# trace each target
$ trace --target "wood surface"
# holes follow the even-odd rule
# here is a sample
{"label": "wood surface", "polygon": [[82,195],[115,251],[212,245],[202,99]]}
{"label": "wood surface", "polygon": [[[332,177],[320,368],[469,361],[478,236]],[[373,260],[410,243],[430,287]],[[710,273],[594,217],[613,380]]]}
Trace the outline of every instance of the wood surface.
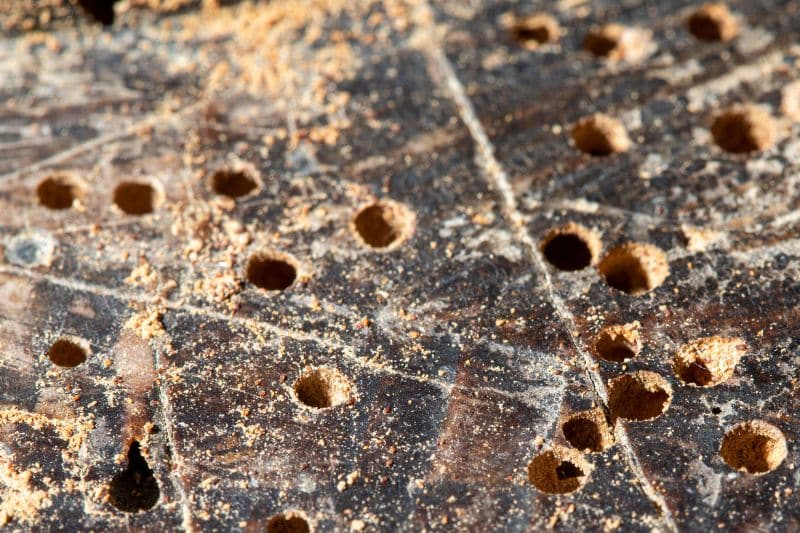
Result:
{"label": "wood surface", "polygon": [[[797,440],[800,435],[799,332],[800,116],[800,1],[733,0],[723,26],[691,32],[687,20],[701,5],[694,1],[314,0],[247,2],[184,0],[116,1],[113,22],[67,0],[0,0],[0,526],[11,531],[306,531],[584,531],[798,531],[800,516]],[[608,23],[623,25],[624,43],[598,58]],[[552,17],[544,31],[518,25],[539,11]],[[720,115],[748,107],[761,111],[715,125]]]}

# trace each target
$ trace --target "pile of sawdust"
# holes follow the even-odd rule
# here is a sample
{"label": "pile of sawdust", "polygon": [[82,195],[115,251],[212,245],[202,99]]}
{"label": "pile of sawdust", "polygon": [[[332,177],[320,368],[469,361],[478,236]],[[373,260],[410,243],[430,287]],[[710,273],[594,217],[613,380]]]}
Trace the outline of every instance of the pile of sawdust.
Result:
{"label": "pile of sawdust", "polygon": [[584,459],[580,452],[576,450],[555,445],[553,448],[540,453],[532,459],[528,466],[528,480],[540,491],[550,494],[563,494],[573,492],[585,484],[592,469],[592,465]]}
{"label": "pile of sawdust", "polygon": [[674,364],[676,374],[685,382],[704,387],[714,386],[730,378],[740,358],[746,351],[746,344],[743,339],[717,336],[712,336],[694,340],[682,346],[675,355]]}
{"label": "pile of sawdust", "polygon": [[641,327],[638,321],[627,324],[619,324],[607,326],[602,329],[595,338],[594,343],[594,351],[601,358],[608,361],[617,362],[621,362],[635,357],[641,349]]}

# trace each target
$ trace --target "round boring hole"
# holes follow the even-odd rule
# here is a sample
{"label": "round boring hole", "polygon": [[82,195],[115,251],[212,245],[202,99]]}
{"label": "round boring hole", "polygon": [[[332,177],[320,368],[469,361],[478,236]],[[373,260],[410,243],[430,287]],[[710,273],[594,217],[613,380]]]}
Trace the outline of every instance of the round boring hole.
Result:
{"label": "round boring hole", "polygon": [[616,24],[610,24],[596,28],[592,28],[585,38],[583,44],[583,48],[596,56],[616,59],[620,59],[623,54],[620,48],[620,42],[626,27]]}
{"label": "round boring hole", "polygon": [[674,367],[677,375],[683,382],[703,387],[708,387],[716,385],[730,378],[733,374],[738,361],[746,351],[746,344],[743,339],[717,336],[711,336],[694,340],[680,347],[674,358]]}
{"label": "round boring hole", "polygon": [[601,452],[610,446],[613,442],[613,436],[602,410],[598,409],[593,409],[573,414],[566,419],[562,426],[562,433],[571,446],[582,451]]}
{"label": "round boring hole", "polygon": [[754,420],[739,424],[726,433],[722,442],[720,453],[724,461],[734,469],[741,470],[751,474],[760,474],[774,470],[783,462],[787,455],[787,444],[782,431],[773,425],[761,420]]}
{"label": "round boring hole", "polygon": [[738,30],[736,20],[726,5],[721,3],[710,3],[702,6],[692,13],[687,21],[687,26],[690,33],[700,40],[705,41],[727,41],[736,36]]}
{"label": "round boring hole", "polygon": [[223,168],[214,172],[211,178],[211,188],[215,193],[235,199],[249,194],[258,188],[258,180],[252,172],[243,168]]}
{"label": "round boring hole", "polygon": [[114,191],[113,198],[114,203],[125,213],[131,215],[141,215],[153,212],[161,201],[161,194],[152,184],[145,182],[139,182],[131,181],[120,183]]}
{"label": "round boring hole", "polygon": [[282,291],[292,286],[295,282],[297,278],[297,271],[296,262],[292,259],[285,255],[281,254],[260,252],[253,255],[248,262],[246,270],[247,279],[256,286],[262,289],[270,291]]}
{"label": "round boring hole", "polygon": [[351,399],[352,386],[347,377],[336,369],[324,367],[312,368],[308,366],[294,384],[294,391],[298,400],[303,404],[310,407],[321,409],[338,406],[346,403]]}
{"label": "round boring hole", "polygon": [[641,421],[653,419],[667,411],[671,402],[672,390],[666,379],[657,373],[648,371],[639,371],[625,374],[611,380],[608,387],[609,407],[613,420],[620,418],[635,421]]}
{"label": "round boring hole", "polygon": [[579,150],[593,156],[606,156],[613,153],[627,151],[631,145],[631,141],[623,124],[619,120],[604,114],[594,114],[579,121],[572,129],[572,139]]}
{"label": "round boring hole", "polygon": [[598,267],[600,272],[608,285],[623,292],[636,296],[641,295],[658,287],[664,282],[669,273],[669,265],[665,253],[659,248],[653,245],[644,243],[628,242],[613,249],[603,258]]}
{"label": "round boring hole", "polygon": [[75,339],[65,338],[60,338],[54,342],[48,350],[47,354],[52,363],[58,366],[65,367],[75,367],[85,362],[88,355],[88,350],[84,343]]}
{"label": "round boring hole", "polygon": [[78,180],[67,175],[61,174],[46,177],[41,181],[37,187],[36,192],[41,205],[50,209],[57,210],[63,210],[71,208],[76,200],[80,199],[83,194],[83,188]]}
{"label": "round boring hole", "polygon": [[603,360],[619,363],[632,358],[636,357],[641,349],[640,326],[639,322],[636,321],[631,323],[622,325],[612,325],[604,327],[595,338],[594,343],[594,349],[596,354]]}
{"label": "round boring hole", "polygon": [[568,271],[580,270],[594,263],[601,247],[600,240],[594,232],[578,224],[572,223],[552,230],[544,237],[541,247],[542,252],[546,259],[558,269]]}
{"label": "round boring hole", "polygon": [[267,523],[266,529],[267,533],[309,533],[311,530],[309,523],[300,513],[294,512],[277,514],[271,517]]}
{"label": "round boring hole", "polygon": [[361,208],[352,221],[352,227],[359,238],[363,243],[370,247],[379,249],[397,246],[413,233],[415,219],[414,215],[408,208],[401,204],[389,201],[380,201]]}
{"label": "round boring hole", "polygon": [[511,32],[514,39],[527,49],[535,49],[544,44],[557,41],[561,33],[561,29],[556,19],[548,14],[539,13],[515,19],[511,26]]}
{"label": "round boring hole", "polygon": [[583,49],[598,57],[604,58],[610,61],[639,61],[652,51],[651,33],[640,28],[630,27],[617,24],[608,24],[601,27],[592,28],[586,36],[583,43]]}
{"label": "round boring hole", "polygon": [[738,154],[764,150],[770,147],[775,141],[777,131],[774,119],[765,109],[752,105],[733,106],[720,113],[714,120],[711,127],[712,136],[716,144],[725,151]]}
{"label": "round boring hole", "polygon": [[542,452],[535,456],[528,465],[528,476],[529,482],[542,492],[550,494],[563,494],[576,491],[584,485],[591,471],[591,466],[578,451],[558,446]]}

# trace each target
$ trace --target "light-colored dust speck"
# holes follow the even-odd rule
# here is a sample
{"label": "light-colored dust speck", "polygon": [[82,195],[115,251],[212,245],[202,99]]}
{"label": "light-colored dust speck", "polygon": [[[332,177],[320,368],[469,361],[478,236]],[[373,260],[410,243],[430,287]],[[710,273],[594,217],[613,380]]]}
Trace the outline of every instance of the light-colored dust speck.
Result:
{"label": "light-colored dust speck", "polygon": [[724,237],[723,233],[715,230],[700,228],[687,225],[680,227],[686,241],[686,246],[689,251],[697,253],[705,251],[718,242]]}

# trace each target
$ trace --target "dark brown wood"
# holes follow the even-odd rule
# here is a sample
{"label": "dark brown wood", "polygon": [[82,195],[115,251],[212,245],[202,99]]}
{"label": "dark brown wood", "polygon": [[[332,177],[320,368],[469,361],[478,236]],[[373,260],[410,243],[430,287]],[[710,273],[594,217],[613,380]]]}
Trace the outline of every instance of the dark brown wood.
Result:
{"label": "dark brown wood", "polygon": [[[520,530],[687,531],[719,529],[793,531],[798,529],[798,274],[799,127],[781,100],[785,87],[796,78],[800,2],[789,0],[729,3],[737,34],[727,41],[700,41],[685,26],[697,3],[680,1],[522,3],[396,0],[271,2],[118,1],[112,26],[103,27],[69,1],[0,1],[0,237],[0,524],[12,530],[170,530],[323,531]],[[747,153],[727,153],[711,127],[716,116],[738,104],[759,105],[770,118]],[[513,21],[539,11],[554,17],[560,33],[548,43],[520,43]],[[691,352],[696,385],[676,373],[675,355],[695,340],[718,335],[729,374],[716,352]],[[583,154],[573,139],[575,125],[597,112],[617,120],[592,119],[608,156]],[[625,36],[601,58],[582,48],[588,32]],[[753,419],[770,423],[746,454],[735,447],[750,435],[733,427]],[[604,326],[628,325],[603,341],[626,349],[613,357],[600,355],[595,342]],[[719,451],[727,432],[731,458],[771,470],[760,475],[734,469]],[[554,235],[564,236],[556,255],[542,252]],[[561,431],[566,420],[581,420],[579,430]]]}

